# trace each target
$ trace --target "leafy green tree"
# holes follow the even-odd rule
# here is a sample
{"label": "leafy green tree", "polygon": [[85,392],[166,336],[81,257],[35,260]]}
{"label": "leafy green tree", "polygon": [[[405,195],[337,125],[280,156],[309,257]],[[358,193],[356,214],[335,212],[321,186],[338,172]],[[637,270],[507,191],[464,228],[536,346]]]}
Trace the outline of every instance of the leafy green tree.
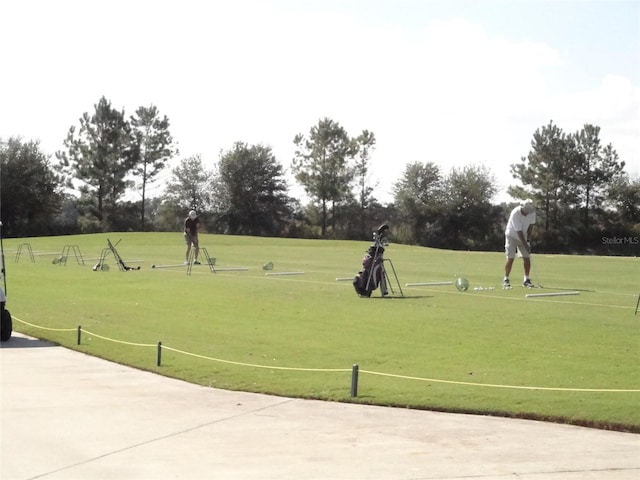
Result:
{"label": "leafy green tree", "polygon": [[295,135],[294,142],[296,149],[292,165],[292,170],[296,179],[304,188],[307,194],[319,205],[321,213],[321,236],[326,237],[330,207],[333,213],[332,221],[335,220],[336,207],[340,202],[349,199],[350,187],[354,175],[353,168],[349,162],[354,156],[356,152],[355,142],[349,137],[345,129],[333,120],[326,118],[320,121],[310,129],[308,138],[301,134]]}
{"label": "leafy green tree", "polygon": [[60,208],[53,219],[52,224],[52,235],[65,235],[76,234],[80,232],[79,225],[79,219],[78,198],[70,193],[64,193],[62,203]]}
{"label": "leafy green tree", "polygon": [[259,235],[273,236],[282,234],[292,216],[292,200],[287,195],[287,186],[282,165],[278,163],[270,147],[259,145],[250,146],[238,141],[229,151],[222,154],[217,167],[214,201],[218,226],[230,234]]}
{"label": "leafy green tree", "polygon": [[19,137],[11,137],[5,142],[0,139],[0,218],[3,223],[3,235],[14,236],[48,235],[54,233],[51,227],[55,216],[61,208],[63,196],[59,179],[49,161],[49,157],[41,151],[39,141],[33,141],[24,142]]}
{"label": "leafy green tree", "polygon": [[640,234],[640,176],[632,180],[627,173],[616,177],[609,186],[608,195],[608,205],[610,205],[610,209],[614,210],[622,222],[628,223],[637,227]]}
{"label": "leafy green tree", "polygon": [[607,190],[613,181],[623,173],[625,162],[620,160],[617,153],[610,144],[602,147],[600,137],[600,127],[589,124],[585,124],[582,130],[575,133],[574,138],[576,152],[573,156],[575,164],[572,169],[574,186],[577,194],[578,207],[583,208],[583,224],[585,229],[590,228],[590,211],[601,206],[606,197]]}
{"label": "leafy green tree", "polygon": [[370,234],[366,228],[368,222],[367,213],[375,200],[372,196],[375,186],[370,180],[370,167],[371,157],[375,148],[376,140],[375,135],[367,130],[364,130],[356,140],[358,152],[355,158],[356,195],[359,209],[358,216],[360,224],[360,239],[368,238]]}
{"label": "leafy green tree", "polygon": [[157,196],[155,197],[148,198],[145,207],[145,217],[147,220],[147,230],[156,231],[174,231],[174,228],[164,228],[167,226],[162,223],[164,219],[162,216],[163,198]]}
{"label": "leafy green tree", "polygon": [[443,175],[439,167],[431,162],[423,163],[415,162],[407,165],[403,176],[394,186],[394,206],[403,222],[403,228],[396,229],[398,238],[406,242],[451,249],[467,249],[494,248],[502,236],[501,209],[492,205],[492,199],[497,191],[494,178],[489,169],[482,165],[474,165],[461,168],[452,168],[447,175]]}
{"label": "leafy green tree", "polygon": [[145,231],[146,193],[147,186],[155,181],[172,157],[178,153],[169,130],[169,119],[165,116],[161,118],[157,107],[153,105],[149,107],[139,107],[130,119],[133,135],[139,154],[139,162],[133,173],[141,179],[141,199],[140,217],[141,229]]}
{"label": "leafy green tree", "polygon": [[511,172],[514,178],[520,181],[522,185],[509,187],[508,192],[514,198],[523,200],[527,198],[533,198],[538,206],[537,212],[542,222],[544,241],[549,245],[567,245],[571,232],[576,228],[572,213],[568,206],[576,204],[576,192],[573,186],[573,169],[576,162],[576,152],[572,138],[564,133],[562,129],[550,122],[547,126],[537,129],[533,136],[531,144],[531,149],[527,157],[522,157],[520,163],[511,165]]}
{"label": "leafy green tree", "polygon": [[201,212],[210,211],[212,206],[212,198],[211,194],[213,178],[213,171],[205,169],[200,155],[194,155],[181,160],[179,165],[173,169],[171,178],[169,180],[166,187],[166,197],[165,201],[171,206],[171,210],[180,215],[184,218],[189,210],[193,209],[197,211],[202,218]]}
{"label": "leafy green tree", "polygon": [[496,232],[495,227],[499,221],[499,210],[494,209],[492,205],[492,199],[497,192],[495,180],[489,169],[483,165],[471,165],[459,169],[454,167],[443,181],[443,199],[441,215],[443,219],[443,234],[440,238],[445,242],[441,246],[454,249],[487,248],[496,241]]}
{"label": "leafy green tree", "polygon": [[[116,111],[103,96],[95,106],[95,112],[90,116],[86,111],[80,119],[80,127],[78,131],[72,125],[64,142],[67,151],[58,151],[57,156],[60,161],[60,170],[62,174],[80,183],[79,189],[82,199],[80,203],[85,209],[83,213],[86,218],[82,219],[85,231],[109,231],[117,221],[118,203],[132,183],[127,178],[139,161],[139,152],[131,133],[130,124],[125,120],[124,111]],[[69,180],[69,186],[74,184]]]}
{"label": "leafy green tree", "polygon": [[538,211],[543,222],[542,227],[543,247],[557,251],[584,250],[587,240],[596,241],[604,229],[612,228],[610,213],[605,210],[608,193],[615,180],[623,176],[625,163],[621,162],[611,144],[603,147],[599,137],[600,128],[586,124],[582,130],[572,135],[565,135],[561,129],[551,122],[535,132],[531,150],[521,163],[511,166],[513,177],[519,179],[523,186],[511,186],[508,191],[514,198],[523,199],[529,197],[534,198],[539,206]]}
{"label": "leafy green tree", "polygon": [[149,200],[151,201],[147,203],[155,206],[156,213],[154,220],[154,231],[172,232],[181,231],[184,225],[184,221],[186,217],[186,211],[181,205],[175,202],[175,200],[166,198],[162,199],[156,197]]}
{"label": "leafy green tree", "polygon": [[443,179],[440,169],[435,163],[430,162],[424,163],[414,162],[407,165],[403,175],[393,186],[394,203],[404,227],[395,229],[396,237],[402,242],[427,245],[439,235],[441,226],[439,214],[443,200]]}

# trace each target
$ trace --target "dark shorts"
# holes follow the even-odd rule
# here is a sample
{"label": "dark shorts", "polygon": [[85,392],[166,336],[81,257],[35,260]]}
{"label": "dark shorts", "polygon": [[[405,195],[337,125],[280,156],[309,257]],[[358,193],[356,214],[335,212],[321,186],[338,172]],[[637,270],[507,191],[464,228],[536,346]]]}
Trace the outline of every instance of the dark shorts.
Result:
{"label": "dark shorts", "polygon": [[184,236],[186,245],[188,246],[192,246],[191,245],[196,248],[198,248],[199,244],[198,243],[198,234],[192,235],[185,233]]}

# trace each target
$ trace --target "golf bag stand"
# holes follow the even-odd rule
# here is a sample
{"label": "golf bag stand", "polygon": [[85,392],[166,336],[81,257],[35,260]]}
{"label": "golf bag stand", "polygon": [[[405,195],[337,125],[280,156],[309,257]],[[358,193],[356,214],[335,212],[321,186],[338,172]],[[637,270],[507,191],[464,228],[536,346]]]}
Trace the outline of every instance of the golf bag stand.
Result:
{"label": "golf bag stand", "polygon": [[395,283],[401,296],[404,297],[403,291],[402,291],[399,280],[391,259],[386,258],[383,259],[382,268],[383,277],[385,280],[385,287],[388,287],[392,294],[396,295],[396,293],[393,287],[393,282],[391,282],[389,277],[387,268],[384,266],[385,262],[389,264],[395,280]]}
{"label": "golf bag stand", "polygon": [[140,266],[133,267],[126,265],[124,261],[118,252],[115,246],[120,242],[118,241],[114,246],[109,239],[107,239],[109,249],[112,253],[115,258],[118,265],[121,271],[140,270]]}
{"label": "golf bag stand", "polygon": [[385,263],[389,264],[393,273],[395,282],[401,295],[404,296],[393,264],[390,259],[384,259],[385,246],[387,246],[386,237],[389,227],[385,223],[373,234],[374,242],[369,248],[362,261],[362,268],[354,278],[353,285],[358,295],[365,297],[370,297],[372,292],[379,287],[383,297],[389,294],[389,290],[394,294],[396,293],[394,289],[386,268]]}
{"label": "golf bag stand", "polygon": [[112,251],[112,247],[114,248],[120,243],[121,239],[113,245],[109,240],[110,245],[102,249],[100,257],[97,263],[93,266],[92,271],[108,271],[109,269],[108,265],[105,263],[108,256]]}
{"label": "golf bag stand", "polygon": [[[215,265],[215,258],[210,257],[209,253],[205,247],[199,247],[199,253],[204,257],[206,264],[209,268],[212,273],[216,273],[214,265]],[[195,249],[191,249],[187,263],[188,263],[187,268],[187,275],[191,275],[192,267],[196,259],[195,256]]]}

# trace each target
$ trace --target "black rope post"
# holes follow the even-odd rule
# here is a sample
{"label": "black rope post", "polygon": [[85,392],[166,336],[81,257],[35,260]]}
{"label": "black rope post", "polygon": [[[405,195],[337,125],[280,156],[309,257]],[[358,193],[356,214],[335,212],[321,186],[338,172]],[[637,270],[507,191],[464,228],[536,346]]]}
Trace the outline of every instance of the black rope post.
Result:
{"label": "black rope post", "polygon": [[81,328],[80,324],[77,328],[77,345],[80,345],[81,343]]}
{"label": "black rope post", "polygon": [[357,397],[358,393],[358,386],[359,366],[355,363],[352,368],[352,372],[351,391],[351,397]]}
{"label": "black rope post", "polygon": [[160,340],[157,345],[157,366],[160,367],[161,365],[161,357],[162,347],[162,343]]}
{"label": "black rope post", "polygon": [[638,311],[638,310],[640,307],[640,292],[638,295],[638,299],[634,315],[637,315]]}

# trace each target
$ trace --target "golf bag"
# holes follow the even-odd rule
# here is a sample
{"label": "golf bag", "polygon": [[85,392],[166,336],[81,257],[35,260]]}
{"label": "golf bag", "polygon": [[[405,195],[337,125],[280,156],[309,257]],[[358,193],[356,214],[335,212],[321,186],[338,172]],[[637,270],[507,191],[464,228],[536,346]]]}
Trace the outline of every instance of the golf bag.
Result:
{"label": "golf bag", "polygon": [[4,342],[9,340],[12,334],[12,318],[9,310],[5,309],[4,303],[3,301],[0,313],[0,341]]}
{"label": "golf bag", "polygon": [[374,243],[368,249],[362,261],[362,268],[354,278],[353,285],[357,294],[361,296],[370,297],[373,291],[380,287],[383,296],[387,294],[386,281],[386,277],[384,267],[384,247],[388,245],[386,238],[389,228],[388,224],[382,224],[373,234]]}
{"label": "golf bag", "polygon": [[[140,266],[133,267],[126,265],[116,248],[116,247],[108,238],[107,240],[108,246],[110,250],[114,256],[119,266],[120,270],[125,271],[136,270],[140,270]],[[117,241],[116,246],[118,242]]]}
{"label": "golf bag", "polygon": [[384,282],[383,273],[383,258],[384,248],[381,246],[371,245],[362,260],[362,268],[354,278],[353,285],[356,292],[362,296],[370,297],[372,292],[377,289],[380,284]]}

